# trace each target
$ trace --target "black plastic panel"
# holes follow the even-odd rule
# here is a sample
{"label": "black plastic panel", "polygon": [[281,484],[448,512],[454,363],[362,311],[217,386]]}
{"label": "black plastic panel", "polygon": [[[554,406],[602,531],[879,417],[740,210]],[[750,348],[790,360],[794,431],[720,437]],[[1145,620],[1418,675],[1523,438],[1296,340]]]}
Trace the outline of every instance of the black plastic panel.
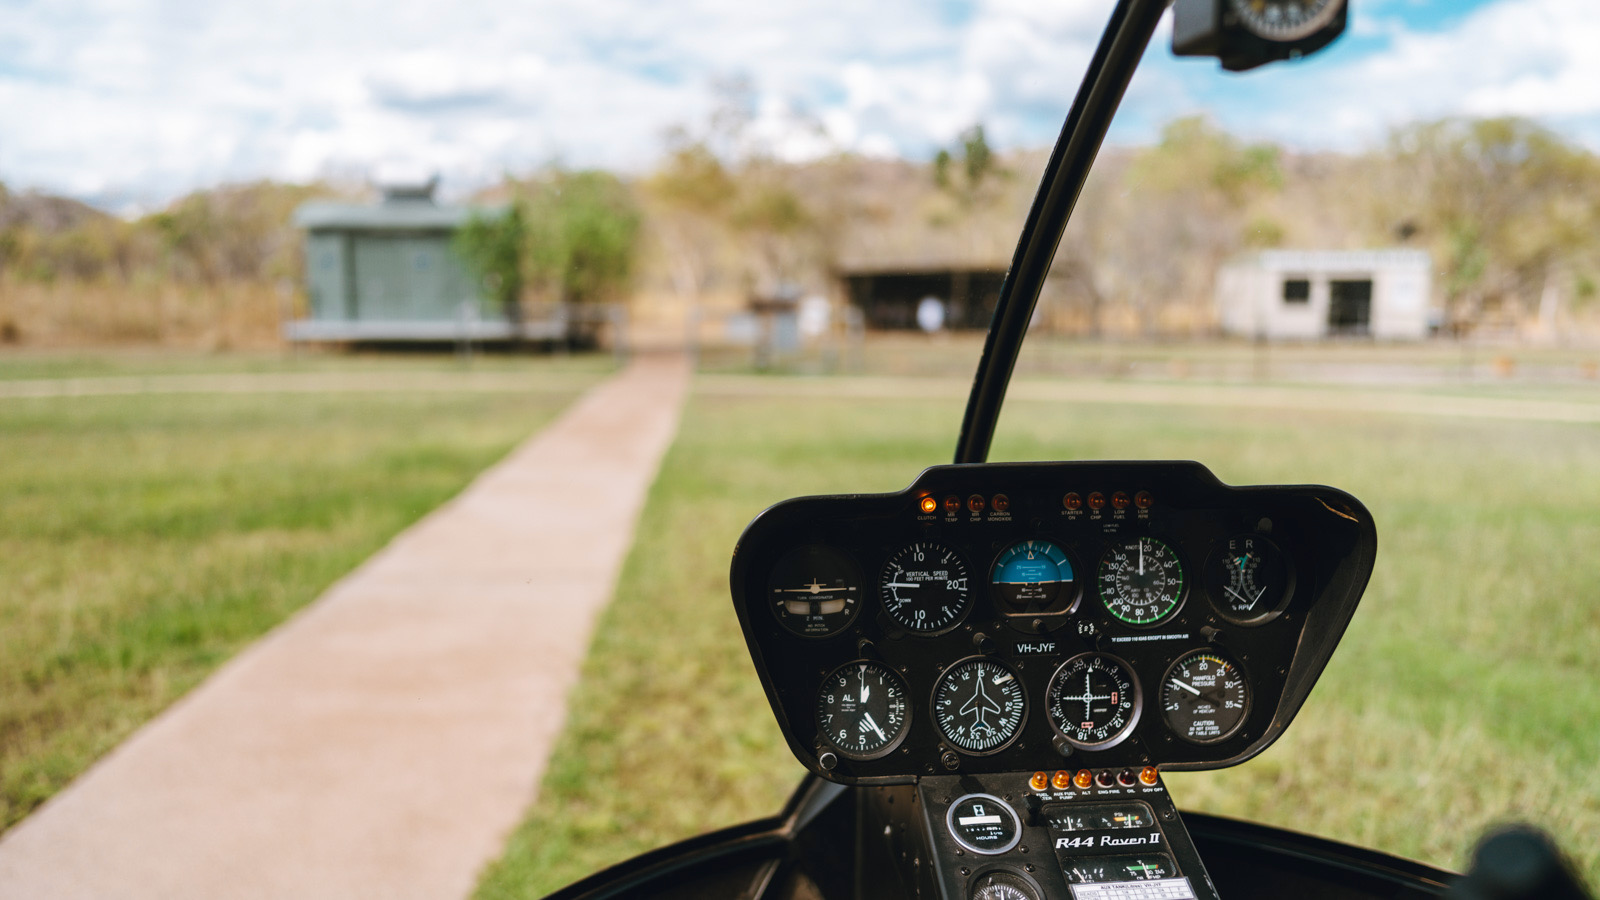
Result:
{"label": "black plastic panel", "polygon": [[[1371,573],[1376,541],[1371,515],[1359,501],[1338,489],[1316,486],[1229,487],[1195,462],[1088,462],[962,465],[930,468],[899,493],[800,498],[774,505],[749,524],[734,553],[731,580],[733,598],[749,648],[778,722],[797,758],[813,772],[839,783],[899,783],[931,774],[1020,772],[1064,768],[1157,765],[1169,769],[1216,769],[1244,761],[1271,745],[1297,712],[1342,635]],[[1047,683],[1061,662],[1091,650],[1126,660],[1140,682],[1142,709],[1132,732],[1105,749],[1059,751],[1045,707]],[[858,658],[882,662],[905,678],[910,728],[892,751],[872,759],[849,759],[818,738],[816,697],[825,673]],[[978,654],[1012,667],[1025,688],[1028,710],[1020,733],[1005,749],[985,755],[957,752],[936,732],[929,707],[937,679],[949,665]],[[1251,710],[1239,730],[1224,741],[1201,745],[1182,740],[1165,726],[1158,704],[1161,679],[1174,660],[1198,648],[1218,649],[1240,664],[1252,688]],[[972,606],[953,627],[931,636],[909,633],[885,614],[876,581],[890,555],[915,541],[937,541],[961,554],[972,582]],[[827,637],[802,636],[778,623],[766,579],[786,552],[803,545],[823,545],[844,554],[861,572],[863,595],[850,625]],[[1176,612],[1154,625],[1132,626],[1110,615],[1100,596],[1096,573],[1109,546],[1140,536],[1152,536],[1176,551],[1186,576]],[[1203,582],[1208,562],[1231,537],[1249,534],[1267,536],[1288,558],[1294,587],[1280,615],[1258,625],[1235,624],[1219,614],[1220,601]],[[1070,613],[1054,617],[1006,618],[987,589],[990,569],[1006,547],[1025,539],[1048,539],[1064,548],[1073,562],[1080,596]],[[1151,503],[1117,510],[1110,500],[1120,492],[1130,499],[1145,491]],[[1062,499],[1070,492],[1085,500],[1081,509],[1067,509]],[[984,498],[982,513],[968,512],[968,497]],[[992,509],[996,493],[1010,501],[1002,514]],[[1091,493],[1106,498],[1103,510],[1088,508]],[[950,496],[963,504],[954,515],[945,511]],[[923,513],[925,497],[934,498],[935,512]],[[825,751],[832,769],[818,761]]]}

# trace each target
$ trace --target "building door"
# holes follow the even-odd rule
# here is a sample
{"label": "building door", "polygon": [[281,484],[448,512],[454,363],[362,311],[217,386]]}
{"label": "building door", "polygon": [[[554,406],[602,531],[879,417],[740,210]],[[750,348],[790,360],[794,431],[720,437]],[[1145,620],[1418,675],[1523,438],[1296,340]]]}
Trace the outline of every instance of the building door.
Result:
{"label": "building door", "polygon": [[1371,334],[1371,310],[1373,290],[1373,282],[1369,279],[1359,280],[1330,280],[1329,331],[1332,335],[1366,336]]}

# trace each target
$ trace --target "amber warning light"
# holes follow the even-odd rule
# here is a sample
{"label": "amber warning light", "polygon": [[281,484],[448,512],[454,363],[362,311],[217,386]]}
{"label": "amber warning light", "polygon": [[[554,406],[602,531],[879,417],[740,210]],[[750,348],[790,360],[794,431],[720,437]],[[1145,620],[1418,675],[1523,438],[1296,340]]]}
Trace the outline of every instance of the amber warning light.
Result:
{"label": "amber warning light", "polygon": [[924,496],[920,502],[921,511],[926,514],[934,513],[938,507],[938,502],[933,496]]}

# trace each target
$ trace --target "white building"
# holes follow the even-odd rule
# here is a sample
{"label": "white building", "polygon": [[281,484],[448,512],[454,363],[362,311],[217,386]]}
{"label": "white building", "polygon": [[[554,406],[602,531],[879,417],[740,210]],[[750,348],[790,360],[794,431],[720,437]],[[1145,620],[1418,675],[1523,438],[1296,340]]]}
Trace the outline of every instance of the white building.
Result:
{"label": "white building", "polygon": [[1234,260],[1220,269],[1215,286],[1221,329],[1228,334],[1272,339],[1313,340],[1334,336],[1357,336],[1388,340],[1418,340],[1430,332],[1431,260],[1426,251],[1393,249],[1358,251],[1264,251]]}

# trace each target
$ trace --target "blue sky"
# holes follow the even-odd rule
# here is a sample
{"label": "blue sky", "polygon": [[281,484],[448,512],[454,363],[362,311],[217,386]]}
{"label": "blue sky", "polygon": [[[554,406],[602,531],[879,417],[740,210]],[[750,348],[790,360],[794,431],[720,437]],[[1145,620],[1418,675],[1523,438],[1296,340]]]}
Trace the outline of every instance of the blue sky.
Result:
{"label": "blue sky", "polygon": [[[750,140],[795,160],[839,150],[924,157],[979,120],[1004,149],[1052,141],[1112,3],[1108,0],[676,0],[669,4],[628,0],[457,0],[449,5],[423,0],[0,0],[0,178],[14,188],[63,192],[112,209],[150,208],[194,187],[259,177],[356,179],[387,168],[436,169],[456,192],[551,161],[642,170],[659,157],[668,128],[701,126],[717,102],[714,82],[738,76],[750,83],[757,113]],[[1380,141],[1389,128],[1415,119],[1462,114],[1530,115],[1593,147],[1600,142],[1600,4],[1589,0],[1352,0],[1353,26],[1342,42],[1316,57],[1243,75],[1223,74],[1212,61],[1171,59],[1163,30],[1130,91],[1112,141],[1146,142],[1172,117],[1201,112],[1248,136],[1312,148],[1356,148]]]}

